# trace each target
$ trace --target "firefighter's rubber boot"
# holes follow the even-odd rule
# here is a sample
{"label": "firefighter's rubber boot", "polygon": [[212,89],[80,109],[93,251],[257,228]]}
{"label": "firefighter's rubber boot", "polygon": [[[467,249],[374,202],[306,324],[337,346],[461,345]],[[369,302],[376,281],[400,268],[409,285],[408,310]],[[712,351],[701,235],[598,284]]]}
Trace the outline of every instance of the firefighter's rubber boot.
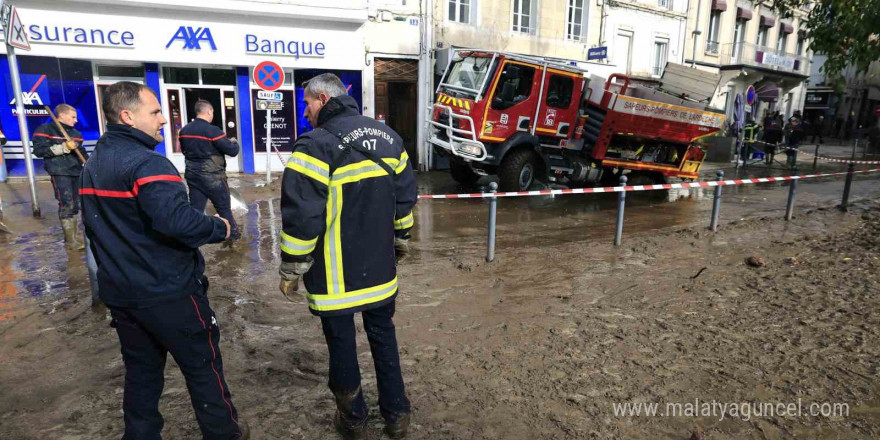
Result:
{"label": "firefighter's rubber boot", "polygon": [[407,434],[409,423],[410,425],[410,413],[405,413],[400,415],[394,423],[386,423],[384,431],[391,439],[397,440],[405,438]]}
{"label": "firefighter's rubber boot", "polygon": [[61,223],[64,235],[64,239],[68,250],[84,250],[85,246],[82,240],[78,236],[78,226],[76,217],[61,219]]}
{"label": "firefighter's rubber boot", "polygon": [[359,386],[354,392],[344,394],[334,392],[337,409],[334,418],[334,427],[344,440],[363,440],[367,438],[367,421],[366,416],[363,420],[354,419],[349,416],[352,412],[352,407],[355,402],[361,395],[361,389]]}

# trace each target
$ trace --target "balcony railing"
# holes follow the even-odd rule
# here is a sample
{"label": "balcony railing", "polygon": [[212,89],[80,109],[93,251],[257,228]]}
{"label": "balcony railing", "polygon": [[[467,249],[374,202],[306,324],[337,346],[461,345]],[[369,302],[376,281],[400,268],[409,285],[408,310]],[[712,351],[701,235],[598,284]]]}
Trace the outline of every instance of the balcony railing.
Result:
{"label": "balcony railing", "polygon": [[744,65],[758,67],[785,72],[794,73],[805,75],[809,75],[809,58],[789,53],[777,51],[767,47],[761,46],[751,43],[740,42],[722,45],[721,56],[721,65]]}
{"label": "balcony railing", "polygon": [[707,41],[706,44],[706,52],[711,54],[715,54],[715,55],[719,54],[719,42],[715,41]]}

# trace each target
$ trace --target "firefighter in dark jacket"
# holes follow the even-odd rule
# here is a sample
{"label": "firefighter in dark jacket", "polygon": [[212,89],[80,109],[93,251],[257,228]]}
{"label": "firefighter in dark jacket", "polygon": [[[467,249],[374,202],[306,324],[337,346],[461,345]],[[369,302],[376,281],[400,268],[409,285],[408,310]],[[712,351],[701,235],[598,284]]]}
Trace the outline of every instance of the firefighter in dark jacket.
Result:
{"label": "firefighter in dark jacket", "polygon": [[100,297],[108,307],[119,339],[126,372],[123,402],[125,430],[123,440],[160,440],[163,420],[158,407],[163,388],[166,358],[170,352],[183,373],[203,439],[210,440],[244,439],[248,437],[247,427],[240,422],[224,377],[218,322],[207,297],[208,281],[203,274],[205,263],[198,246],[222,241],[230,235],[229,222],[219,217],[209,217],[189,206],[185,187],[176,169],[167,158],[152,149],[162,140],[161,127],[166,123],[156,96],[148,87],[130,82],[119,82],[104,90],[102,105],[108,124],[82,174],[80,194],[82,199],[84,224],[98,267],[97,277]]}
{"label": "firefighter in dark jacket", "polygon": [[220,128],[212,124],[214,117],[214,107],[208,101],[198,100],[194,106],[196,118],[180,130],[179,137],[182,151],[185,157],[185,177],[189,189],[190,205],[203,212],[209,199],[220,216],[229,221],[232,229],[230,240],[237,240],[240,235],[231,210],[230,194],[227,182],[225,156],[236,157],[239,152],[239,146],[233,141],[227,138],[225,132]]}
{"label": "firefighter in dark jacket", "polygon": [[53,185],[55,197],[59,204],[59,214],[67,248],[73,250],[83,250],[85,246],[79,234],[77,219],[80,210],[78,193],[79,185],[79,176],[84,166],[74,151],[78,149],[84,158],[88,157],[83,145],[82,134],[72,127],[77,123],[77,112],[75,108],[66,104],[60,104],[55,109],[56,116],[71,140],[66,139],[55,123],[51,121],[41,125],[35,130],[32,141],[34,154],[43,159],[44,167],[51,179]]}
{"label": "firefighter in dark jacket", "polygon": [[283,228],[281,244],[281,290],[289,299],[295,296],[301,276],[304,280],[306,297],[311,312],[320,317],[330,356],[329,385],[337,405],[334,426],[347,439],[363,438],[366,433],[367,409],[361,386],[355,338],[354,314],[361,311],[377,374],[380,411],[386,423],[385,431],[392,439],[406,436],[410,413],[410,403],[406,395],[400,367],[399,354],[393,320],[398,286],[396,259],[407,255],[409,231],[414,224],[412,210],[417,198],[414,173],[400,136],[386,125],[360,115],[356,101],[346,94],[346,89],[337,76],[328,73],[312,78],[304,88],[305,116],[316,129],[298,138],[283,175],[281,207]]}

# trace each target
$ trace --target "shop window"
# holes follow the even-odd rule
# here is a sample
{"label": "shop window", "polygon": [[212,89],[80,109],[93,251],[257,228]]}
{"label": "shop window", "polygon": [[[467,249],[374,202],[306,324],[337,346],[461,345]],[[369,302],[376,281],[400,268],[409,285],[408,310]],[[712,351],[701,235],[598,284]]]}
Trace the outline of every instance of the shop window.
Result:
{"label": "shop window", "polygon": [[202,84],[207,85],[225,85],[234,86],[236,83],[236,75],[234,70],[228,69],[214,69],[202,68],[201,71]]}
{"label": "shop window", "polygon": [[97,73],[100,78],[108,77],[131,78],[144,78],[145,74],[144,65],[132,66],[106,65],[97,65]]}
{"label": "shop window", "polygon": [[503,110],[528,99],[532,89],[533,82],[535,71],[534,67],[506,64],[494,92],[494,97],[492,103],[492,108],[498,110]]}
{"label": "shop window", "polygon": [[167,84],[199,84],[199,68],[163,67],[164,81]]}
{"label": "shop window", "polygon": [[570,77],[558,75],[552,75],[550,78],[547,94],[546,105],[557,108],[564,109],[568,108],[571,102],[572,93],[574,86],[574,80]]}

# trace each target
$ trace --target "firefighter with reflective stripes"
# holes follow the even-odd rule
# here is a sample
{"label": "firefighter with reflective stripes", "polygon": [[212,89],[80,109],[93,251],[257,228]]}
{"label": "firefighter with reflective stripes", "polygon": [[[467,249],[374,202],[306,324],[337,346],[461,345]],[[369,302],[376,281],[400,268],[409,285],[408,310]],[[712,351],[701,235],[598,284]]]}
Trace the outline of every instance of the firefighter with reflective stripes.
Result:
{"label": "firefighter with reflective stripes", "polygon": [[44,167],[50,176],[54,191],[55,197],[59,205],[59,217],[61,221],[64,238],[67,248],[73,250],[83,250],[85,246],[79,234],[79,228],[77,224],[77,216],[80,210],[78,193],[79,185],[79,176],[84,167],[74,151],[78,149],[85,159],[88,155],[83,145],[82,134],[73,127],[78,121],[76,108],[66,104],[60,104],[55,109],[56,116],[70,138],[69,142],[54,122],[50,121],[41,125],[35,130],[32,141],[34,154],[43,159]]}
{"label": "firefighter with reflective stripes", "polygon": [[760,126],[756,123],[753,117],[749,115],[747,122],[743,128],[743,159],[744,163],[749,160],[756,150],[755,147],[755,143],[758,138],[758,134]]}
{"label": "firefighter with reflective stripes", "polygon": [[380,411],[386,422],[385,431],[392,439],[406,436],[410,413],[410,403],[405,393],[393,320],[398,284],[395,261],[408,253],[408,233],[414,224],[412,210],[417,198],[415,175],[400,136],[384,124],[360,115],[356,101],[348,95],[342,82],[334,74],[322,74],[307,82],[304,93],[305,114],[315,130],[299,137],[284,172],[281,205],[283,226],[281,252],[281,291],[289,298],[295,297],[300,277],[304,279],[306,299],[311,312],[320,317],[330,356],[329,386],[334,395],[337,407],[333,425],[346,438],[362,438],[366,433],[367,409],[361,387],[355,339],[354,313],[361,312],[377,372]]}
{"label": "firefighter with reflective stripes", "polygon": [[227,138],[225,132],[220,128],[212,124],[214,117],[214,108],[208,101],[198,100],[193,107],[197,117],[180,130],[178,137],[185,160],[185,176],[188,187],[191,206],[203,212],[209,198],[218,214],[229,222],[232,228],[231,240],[236,240],[241,237],[232,213],[230,195],[227,181],[225,156],[236,157],[240,150],[236,142]]}
{"label": "firefighter with reflective stripes", "polygon": [[162,140],[161,127],[166,123],[155,93],[145,86],[130,82],[119,82],[104,90],[102,105],[108,124],[82,174],[80,193],[85,227],[98,267],[99,296],[108,307],[120,342],[125,369],[124,406],[125,440],[160,440],[163,420],[158,407],[164,384],[164,370],[168,352],[173,356],[184,376],[203,440],[231,440],[248,438],[247,425],[241,424],[224,377],[218,323],[207,297],[208,281],[204,274],[204,260],[198,249],[203,244],[220,242],[230,236],[229,222],[219,217],[209,217],[189,205],[184,184],[172,162],[152,149]]}

